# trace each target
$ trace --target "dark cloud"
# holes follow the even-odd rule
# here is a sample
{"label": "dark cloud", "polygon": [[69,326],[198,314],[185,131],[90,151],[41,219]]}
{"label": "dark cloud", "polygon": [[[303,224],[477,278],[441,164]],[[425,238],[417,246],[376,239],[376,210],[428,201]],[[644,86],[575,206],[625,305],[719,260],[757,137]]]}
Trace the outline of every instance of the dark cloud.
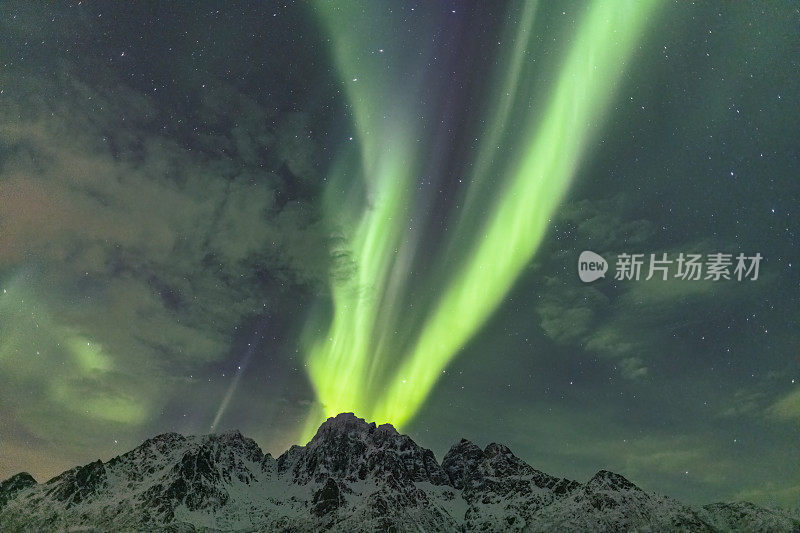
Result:
{"label": "dark cloud", "polygon": [[0,278],[4,292],[0,297],[3,320],[0,365],[6,439],[26,434],[66,449],[92,446],[114,426],[141,426],[154,420],[191,374],[202,374],[210,365],[227,360],[242,322],[284,303],[288,291],[310,294],[323,291],[336,264],[330,260],[332,240],[322,223],[316,201],[321,181],[319,150],[306,113],[270,111],[229,86],[204,96],[200,110],[206,129],[186,137],[181,125],[163,126],[166,109],[158,100],[122,84],[110,86],[89,79],[71,64],[62,63],[51,73],[11,69],[12,78],[4,85],[0,121],[0,199]]}

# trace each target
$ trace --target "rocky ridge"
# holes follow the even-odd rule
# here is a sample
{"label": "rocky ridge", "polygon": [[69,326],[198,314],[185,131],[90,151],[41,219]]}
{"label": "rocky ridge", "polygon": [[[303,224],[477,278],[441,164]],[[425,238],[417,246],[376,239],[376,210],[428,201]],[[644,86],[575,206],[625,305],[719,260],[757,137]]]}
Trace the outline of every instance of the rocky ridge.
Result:
{"label": "rocky ridge", "polygon": [[328,419],[306,446],[294,446],[277,458],[264,454],[255,442],[235,431],[195,437],[169,433],[149,439],[133,450],[105,462],[98,461],[69,470],[42,484],[23,472],[0,483],[0,530],[7,531],[347,531],[697,531],[800,531],[800,517],[786,511],[766,509],[747,502],[717,503],[696,509],[662,495],[644,491],[619,474],[602,470],[585,483],[552,476],[533,468],[499,443],[482,448],[464,439],[454,445],[439,464],[433,454],[387,424],[377,426],[347,413]]}

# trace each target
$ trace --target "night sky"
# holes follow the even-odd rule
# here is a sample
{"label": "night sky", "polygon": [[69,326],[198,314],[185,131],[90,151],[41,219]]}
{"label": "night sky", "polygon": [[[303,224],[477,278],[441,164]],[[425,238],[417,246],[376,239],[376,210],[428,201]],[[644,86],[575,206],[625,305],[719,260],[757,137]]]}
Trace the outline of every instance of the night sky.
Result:
{"label": "night sky", "polygon": [[[319,2],[294,5],[266,2],[0,4],[0,480],[25,469],[42,481],[70,467],[123,453],[147,438],[170,430],[193,435],[238,428],[274,455],[307,440],[325,417],[347,410],[376,423],[391,422],[439,457],[462,436],[482,445],[500,441],[539,470],[584,481],[602,467],[619,472],[641,486],[695,503],[735,499],[795,507],[800,499],[798,346],[800,235],[800,12],[794,2],[710,3],[593,0],[586,2]],[[758,279],[702,279],[660,278],[615,280],[616,257],[634,253],[674,259],[682,254],[762,254]],[[589,249],[609,260],[607,277],[585,284],[578,278],[578,255]]]}

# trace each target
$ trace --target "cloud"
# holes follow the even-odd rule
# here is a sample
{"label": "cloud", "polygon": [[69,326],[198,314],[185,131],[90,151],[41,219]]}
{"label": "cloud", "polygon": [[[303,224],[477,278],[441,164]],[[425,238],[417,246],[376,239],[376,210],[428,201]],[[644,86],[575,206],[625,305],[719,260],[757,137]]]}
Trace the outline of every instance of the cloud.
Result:
{"label": "cloud", "polygon": [[759,502],[765,505],[782,507],[785,509],[797,509],[797,502],[800,501],[800,485],[795,483],[787,485],[771,480],[765,480],[764,484],[757,488],[752,488],[740,491],[735,496],[735,500],[752,501]]}
{"label": "cloud", "polygon": [[648,375],[648,369],[642,359],[638,357],[628,357],[620,360],[620,370],[623,377],[633,380],[638,379],[642,379]]}
{"label": "cloud", "polygon": [[540,321],[540,325],[549,337],[560,343],[572,343],[585,339],[596,325],[602,312],[608,305],[608,298],[599,291],[591,286],[582,286],[569,283],[555,276],[544,277],[540,301],[536,308]]}
{"label": "cloud", "polygon": [[[739,466],[725,454],[725,444],[706,428],[699,430],[690,424],[680,427],[654,429],[649,432],[643,432],[627,418],[615,418],[607,411],[610,407],[598,404],[587,405],[583,411],[566,408],[557,401],[543,409],[511,417],[510,431],[515,432],[509,438],[515,452],[537,468],[545,468],[549,471],[584,481],[600,468],[606,468],[623,475],[644,489],[672,495],[691,488],[693,502],[706,503],[711,498],[729,497],[732,485],[730,473],[733,468],[745,479],[761,472],[764,465],[749,463]],[[538,436],[532,445],[529,437],[532,433]],[[788,480],[780,479],[775,482],[783,484]]]}
{"label": "cloud", "polygon": [[737,418],[753,416],[761,413],[765,401],[768,401],[767,394],[762,391],[737,390],[733,395],[728,405],[725,406],[720,413],[720,417],[733,418]]}
{"label": "cloud", "polygon": [[[719,281],[689,281],[671,277],[663,281],[658,275],[647,281],[646,259],[639,280],[614,281],[615,259],[619,253],[667,254],[673,259],[680,253],[707,253],[738,249],[734,242],[727,245],[684,235],[681,242],[660,242],[652,223],[648,220],[635,218],[626,194],[620,194],[610,198],[594,200],[584,199],[567,203],[555,222],[554,235],[537,268],[542,274],[536,311],[542,328],[549,338],[560,344],[575,346],[592,355],[607,359],[625,379],[640,380],[653,376],[650,367],[665,356],[676,357],[688,350],[685,332],[713,321],[725,320],[725,316],[709,309],[745,309],[745,304],[773,286],[776,277],[764,272],[756,282]],[[608,259],[610,270],[605,280],[592,284],[581,283],[577,277],[576,262],[582,250],[593,250]]]}
{"label": "cloud", "polygon": [[[191,374],[227,357],[239,323],[282,302],[289,287],[310,293],[323,289],[338,264],[331,259],[331,240],[315,206],[319,175],[313,138],[307,130],[308,118],[296,112],[283,119],[229,88],[207,94],[201,111],[210,122],[195,137],[163,125],[166,110],[157,101],[124,86],[89,82],[75,67],[63,62],[52,74],[17,70],[4,88],[4,104],[0,112],[0,278],[0,329],[0,392],[7,422],[42,439],[58,437],[64,446],[77,446],[115,427],[137,426],[152,420]],[[236,123],[219,115],[226,110],[247,110]]]}
{"label": "cloud", "polygon": [[655,234],[654,225],[648,219],[633,218],[628,215],[632,201],[629,195],[621,193],[609,198],[575,200],[564,204],[558,214],[555,233],[559,242],[567,247],[580,246],[597,251],[607,251],[623,245],[634,248],[648,242]]}
{"label": "cloud", "polygon": [[788,421],[800,419],[800,390],[794,390],[784,395],[767,408],[767,414],[775,419]]}

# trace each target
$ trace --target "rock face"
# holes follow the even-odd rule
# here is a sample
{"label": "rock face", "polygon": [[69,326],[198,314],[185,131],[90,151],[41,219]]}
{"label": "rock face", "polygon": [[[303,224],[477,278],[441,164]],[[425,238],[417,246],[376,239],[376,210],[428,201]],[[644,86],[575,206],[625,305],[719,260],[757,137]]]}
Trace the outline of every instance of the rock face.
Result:
{"label": "rock face", "polygon": [[34,478],[26,472],[22,472],[11,477],[4,481],[0,482],[0,509],[19,492],[29,487],[34,486],[37,484]]}
{"label": "rock face", "polygon": [[439,465],[431,451],[421,447],[389,425],[375,426],[346,413],[326,421],[306,446],[294,446],[277,459],[263,453],[255,442],[237,432],[188,438],[171,432],[148,440],[140,446],[105,463],[99,461],[67,471],[41,485],[24,472],[0,483],[0,530],[6,531],[353,531],[675,531],[799,531],[800,518],[785,511],[768,510],[749,503],[713,504],[697,510],[663,496],[644,491],[620,475],[602,469],[585,484],[549,475],[530,466],[501,444],[491,444],[483,449],[464,439],[452,447]]}

